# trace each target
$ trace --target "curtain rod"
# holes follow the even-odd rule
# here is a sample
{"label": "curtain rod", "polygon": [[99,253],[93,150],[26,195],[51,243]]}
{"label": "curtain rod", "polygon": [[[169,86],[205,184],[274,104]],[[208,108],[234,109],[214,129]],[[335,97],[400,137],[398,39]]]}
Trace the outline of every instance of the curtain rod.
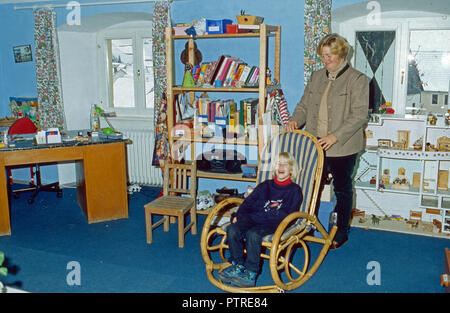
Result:
{"label": "curtain rod", "polygon": [[[124,4],[138,3],[153,2],[165,1],[169,2],[178,1],[183,1],[181,0],[120,0],[116,1],[105,1],[97,2],[83,3],[79,3],[80,6],[88,6],[103,5]],[[29,6],[24,6],[20,7],[14,6],[14,10],[30,9],[45,8],[53,8],[66,7],[71,4],[70,3],[70,2],[66,4],[45,4]]]}

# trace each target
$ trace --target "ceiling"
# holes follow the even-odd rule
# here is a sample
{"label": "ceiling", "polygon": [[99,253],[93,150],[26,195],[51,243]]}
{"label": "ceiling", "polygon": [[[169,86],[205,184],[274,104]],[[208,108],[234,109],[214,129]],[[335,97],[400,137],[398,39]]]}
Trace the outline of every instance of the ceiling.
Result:
{"label": "ceiling", "polygon": [[[439,14],[450,15],[450,11],[449,0],[423,0],[419,1],[401,0],[377,0],[376,2],[378,5],[380,13],[387,12],[399,12],[401,17],[405,17],[409,16],[412,17],[423,16],[424,12],[428,12],[431,14]],[[375,1],[364,1],[335,9],[332,13],[332,20],[336,23],[342,22],[357,17],[364,16],[371,12],[375,9],[370,5]]]}
{"label": "ceiling", "polygon": [[29,3],[33,3],[31,2],[39,3],[43,3],[58,2],[55,0],[44,0],[40,1],[32,0],[0,0],[0,4],[12,4]]}

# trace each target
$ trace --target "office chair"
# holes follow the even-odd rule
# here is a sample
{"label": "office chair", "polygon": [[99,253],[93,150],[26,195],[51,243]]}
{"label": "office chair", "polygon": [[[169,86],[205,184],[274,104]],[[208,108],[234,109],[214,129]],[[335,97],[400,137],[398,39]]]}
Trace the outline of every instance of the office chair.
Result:
{"label": "office chair", "polygon": [[[59,182],[43,185],[41,181],[40,165],[36,164],[32,166],[27,165],[22,167],[30,167],[30,182],[29,187],[20,189],[11,190],[14,198],[17,199],[21,193],[29,192],[33,192],[30,198],[27,200],[29,204],[33,203],[36,196],[42,191],[56,192],[58,197],[62,197],[62,190],[59,185]],[[37,128],[33,122],[27,117],[23,117],[18,120],[12,124],[8,131],[8,135],[31,134],[36,133]],[[12,186],[13,184],[12,173],[11,169],[8,169],[9,184]],[[36,176],[36,180],[34,179]]]}

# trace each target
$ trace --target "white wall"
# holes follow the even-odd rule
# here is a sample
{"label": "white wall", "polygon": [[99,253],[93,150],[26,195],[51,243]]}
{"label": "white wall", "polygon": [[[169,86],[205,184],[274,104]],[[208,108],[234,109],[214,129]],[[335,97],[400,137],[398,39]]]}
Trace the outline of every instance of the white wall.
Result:
{"label": "white wall", "polygon": [[[63,94],[62,93],[67,125],[67,130],[86,129],[90,128],[90,106],[98,100],[98,87],[96,71],[97,67],[96,42],[96,33],[59,31],[58,33],[60,46],[61,74]],[[75,183],[76,177],[75,166],[73,162],[69,164],[58,164],[58,171],[59,181],[61,185],[66,186]]]}
{"label": "white wall", "polygon": [[59,32],[61,67],[61,72],[63,91],[63,101],[66,114],[68,130],[81,129],[86,129],[90,127],[89,113],[91,105],[98,102],[99,97],[98,92],[97,74],[96,33],[74,32],[61,31]]}

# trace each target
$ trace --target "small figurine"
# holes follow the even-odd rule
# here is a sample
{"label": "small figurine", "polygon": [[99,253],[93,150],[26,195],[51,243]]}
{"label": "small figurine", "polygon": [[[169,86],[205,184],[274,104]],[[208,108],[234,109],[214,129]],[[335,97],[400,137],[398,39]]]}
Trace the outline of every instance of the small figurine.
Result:
{"label": "small figurine", "polygon": [[413,146],[414,150],[422,150],[423,142],[423,136],[421,137],[414,142]]}
{"label": "small figurine", "polygon": [[268,67],[267,69],[266,72],[266,85],[270,85],[272,84],[271,77],[271,71]]}
{"label": "small figurine", "polygon": [[409,190],[410,186],[409,180],[406,177],[406,172],[405,168],[402,168],[402,167],[398,169],[398,177],[395,178],[392,184],[392,187],[390,188],[394,189]]}
{"label": "small figurine", "polygon": [[381,218],[379,218],[373,214],[371,216],[371,220],[373,225],[379,225],[380,219]]}
{"label": "small figurine", "polygon": [[436,125],[437,121],[437,117],[431,113],[429,113],[427,117],[427,122],[431,125]]}

